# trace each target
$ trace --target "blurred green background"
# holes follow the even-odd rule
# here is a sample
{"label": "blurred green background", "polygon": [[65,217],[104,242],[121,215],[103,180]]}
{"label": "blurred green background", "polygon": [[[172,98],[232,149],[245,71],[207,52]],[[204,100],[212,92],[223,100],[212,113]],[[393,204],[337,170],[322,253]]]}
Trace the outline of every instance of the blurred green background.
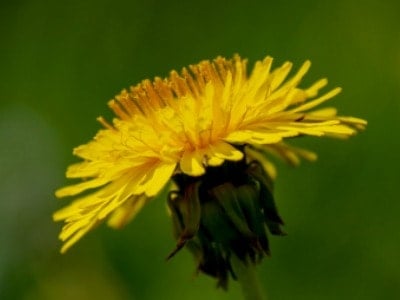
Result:
{"label": "blurred green background", "polygon": [[365,132],[347,141],[323,139],[294,141],[320,153],[316,164],[306,163],[296,170],[279,163],[276,193],[279,209],[287,224],[285,228],[289,235],[284,238],[272,238],[272,257],[258,267],[262,282],[272,299],[400,299],[400,277],[399,125],[400,109],[400,6],[396,0],[280,1],[41,1],[0,1],[0,15],[0,299],[241,299],[240,288],[233,282],[228,293],[215,289],[215,281],[202,275],[196,277],[191,256],[185,250],[167,263],[164,259],[174,245],[164,199],[153,201],[123,230],[115,231],[103,226],[92,232],[65,255],[58,254],[60,243],[56,238],[62,225],[51,222],[51,213],[67,203],[54,198],[54,190],[67,183],[64,174],[66,166],[77,160],[71,155],[72,148],[89,140],[101,126],[94,120],[99,114],[111,118],[106,102],[122,89],[143,79],[167,75],[170,70],[219,55],[228,56],[239,53],[253,62],[269,54],[275,58],[275,67],[287,59],[298,65],[306,59],[311,59],[314,65],[305,80],[306,84],[327,75],[331,87],[342,86],[344,91],[331,102],[344,114],[366,118],[370,124]]}

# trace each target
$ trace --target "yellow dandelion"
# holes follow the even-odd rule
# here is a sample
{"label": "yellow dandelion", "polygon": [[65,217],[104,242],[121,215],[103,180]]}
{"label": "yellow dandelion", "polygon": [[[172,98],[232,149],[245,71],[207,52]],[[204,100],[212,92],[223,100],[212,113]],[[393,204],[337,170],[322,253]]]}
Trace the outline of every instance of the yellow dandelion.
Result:
{"label": "yellow dandelion", "polygon": [[[198,190],[208,186],[213,191],[205,193],[217,201],[241,233],[253,241],[264,243],[264,252],[268,252],[268,248],[258,231],[249,224],[242,224],[243,218],[236,218],[250,213],[239,198],[267,197],[272,190],[271,181],[276,171],[268,158],[269,154],[276,154],[294,165],[298,164],[300,157],[313,160],[317,157],[313,153],[287,145],[282,140],[304,135],[313,136],[349,137],[365,127],[366,121],[356,118],[338,116],[335,108],[314,109],[319,105],[337,95],[342,89],[335,88],[318,96],[319,91],[328,84],[326,79],[319,80],[306,89],[298,86],[311,65],[307,60],[294,75],[287,79],[293,63],[287,62],[272,71],[272,57],[256,62],[251,74],[247,74],[246,68],[247,60],[235,56],[229,60],[219,57],[211,61],[206,60],[183,69],[180,73],[172,71],[167,79],[155,78],[153,82],[146,80],[128,90],[124,90],[108,103],[116,116],[111,124],[100,117],[99,122],[104,126],[90,142],[75,148],[73,153],[84,161],[70,166],[65,174],[69,178],[82,178],[81,182],[57,190],[56,197],[75,196],[90,190],[54,214],[54,220],[66,222],[59,237],[64,242],[61,252],[65,252],[83,236],[98,224],[107,219],[110,226],[117,228],[122,226],[132,219],[145,204],[159,193],[172,178],[176,188],[170,195],[169,203],[172,216],[178,216],[176,227],[178,241],[177,250],[192,238],[193,253],[200,246],[199,269],[212,275],[222,271],[212,267],[211,259],[205,257],[204,237],[196,235],[200,228],[208,228],[207,211],[214,211]],[[282,233],[278,227],[282,223],[272,202],[272,213],[268,213],[268,205],[259,209],[265,215],[265,222],[272,233]],[[238,182],[237,175],[227,174],[239,171],[252,177],[252,188]],[[239,207],[233,209],[234,215],[225,201],[226,197],[238,199]],[[255,243],[243,255],[253,256],[251,250],[260,248]],[[259,163],[256,167],[250,163],[255,161]],[[240,251],[235,248],[236,254],[240,257]]]}

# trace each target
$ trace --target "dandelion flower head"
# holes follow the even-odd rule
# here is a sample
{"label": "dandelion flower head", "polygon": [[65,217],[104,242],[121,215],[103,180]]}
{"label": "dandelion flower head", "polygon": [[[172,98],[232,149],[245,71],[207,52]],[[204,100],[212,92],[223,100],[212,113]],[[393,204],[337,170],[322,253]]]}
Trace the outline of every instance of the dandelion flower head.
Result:
{"label": "dandelion flower head", "polygon": [[57,221],[65,221],[59,238],[65,243],[60,251],[64,252],[95,226],[107,219],[109,225],[116,228],[121,227],[134,217],[145,204],[162,190],[175,174],[184,174],[191,177],[202,177],[210,167],[218,167],[224,163],[255,159],[261,162],[266,171],[274,178],[274,167],[266,157],[265,153],[273,153],[296,165],[301,157],[312,160],[316,157],[312,152],[288,146],[283,140],[299,136],[327,136],[345,138],[364,128],[366,121],[357,118],[338,116],[335,108],[315,109],[319,105],[337,95],[342,89],[335,88],[319,95],[319,91],[327,85],[327,79],[321,79],[305,89],[298,86],[311,65],[308,60],[290,77],[292,65],[289,61],[272,70],[272,57],[257,62],[249,75],[246,67],[247,61],[237,55],[230,59],[219,57],[211,61],[206,60],[183,69],[180,73],[172,71],[167,79],[156,78],[152,81],[145,80],[128,90],[124,90],[108,103],[116,116],[111,122],[98,118],[103,127],[91,141],[74,149],[73,154],[81,158],[81,162],[71,165],[66,172],[66,177],[82,179],[77,183],[57,190],[56,197],[77,196],[72,203],[56,212],[53,217]]}

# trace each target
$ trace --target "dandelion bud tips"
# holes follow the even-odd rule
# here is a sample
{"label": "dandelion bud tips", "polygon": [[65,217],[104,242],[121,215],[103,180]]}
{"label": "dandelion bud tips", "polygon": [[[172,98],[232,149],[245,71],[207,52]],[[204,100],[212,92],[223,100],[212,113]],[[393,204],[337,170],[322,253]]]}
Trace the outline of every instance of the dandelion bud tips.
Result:
{"label": "dandelion bud tips", "polygon": [[116,116],[111,123],[99,116],[102,127],[91,141],[74,149],[73,153],[83,160],[68,167],[66,174],[68,178],[81,178],[79,182],[56,190],[56,197],[71,196],[75,198],[70,204],[54,213],[53,220],[66,222],[59,237],[63,242],[61,252],[65,252],[92,228],[106,220],[111,227],[120,228],[130,221],[148,201],[154,197],[170,182],[170,193],[167,201],[177,242],[170,257],[185,246],[193,253],[199,270],[217,278],[221,286],[225,286],[229,274],[235,277],[230,258],[233,254],[242,261],[256,262],[271,252],[267,234],[283,235],[283,222],[277,211],[273,195],[273,182],[276,171],[269,158],[275,155],[296,166],[301,159],[316,160],[314,153],[288,145],[285,140],[300,136],[347,138],[366,126],[366,121],[357,118],[337,115],[336,109],[330,107],[316,108],[338,94],[342,89],[335,88],[320,92],[328,83],[324,78],[307,87],[299,87],[311,64],[308,60],[291,76],[292,63],[288,62],[277,68],[272,68],[272,57],[256,62],[251,72],[247,72],[247,60],[236,56],[229,60],[219,57],[211,61],[206,60],[183,69],[179,73],[173,70],[165,80],[157,77],[152,81],[146,80],[122,92],[108,103]]}

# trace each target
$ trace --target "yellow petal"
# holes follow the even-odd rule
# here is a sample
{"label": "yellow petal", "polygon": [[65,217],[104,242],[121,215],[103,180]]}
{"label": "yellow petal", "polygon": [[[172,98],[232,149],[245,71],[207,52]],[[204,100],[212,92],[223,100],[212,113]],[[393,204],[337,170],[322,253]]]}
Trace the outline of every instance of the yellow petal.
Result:
{"label": "yellow petal", "polygon": [[94,179],[77,184],[65,187],[60,189],[56,191],[56,196],[59,198],[67,196],[70,196],[78,194],[88,189],[90,189],[98,187],[103,185],[110,181],[108,180],[110,179],[102,178],[98,178]]}
{"label": "yellow petal", "polygon": [[182,172],[191,176],[199,176],[205,173],[205,169],[202,163],[203,156],[198,153],[195,151],[185,151],[180,161],[180,168]]}
{"label": "yellow petal", "polygon": [[240,131],[236,131],[227,136],[224,140],[232,143],[267,144],[277,143],[281,141],[283,137],[295,136],[299,132],[292,130],[283,130],[279,132],[274,132],[276,133],[266,131],[266,132],[247,130],[242,130]]}
{"label": "yellow petal", "polygon": [[292,63],[288,62],[285,62],[281,67],[273,71],[271,75],[273,79],[272,78],[271,85],[271,91],[273,91],[277,88],[278,88],[280,84],[284,81],[290,71],[292,67]]}
{"label": "yellow petal", "polygon": [[273,163],[270,162],[264,154],[251,148],[247,147],[246,148],[246,153],[250,161],[254,159],[261,163],[262,166],[269,176],[273,179],[275,179],[277,175],[277,172],[275,167]]}
{"label": "yellow petal", "polygon": [[243,153],[239,150],[229,144],[225,142],[220,142],[215,145],[211,146],[212,151],[214,155],[213,156],[224,159],[228,160],[237,161],[242,159],[243,157]]}
{"label": "yellow petal", "polygon": [[208,158],[207,159],[207,164],[210,166],[215,166],[213,167],[220,166],[224,161],[224,159],[216,156],[212,156]]}
{"label": "yellow petal", "polygon": [[367,121],[359,118],[351,117],[346,117],[342,116],[337,118],[340,120],[346,123],[353,124],[363,125],[367,125]]}
{"label": "yellow petal", "polygon": [[337,113],[337,109],[332,107],[329,107],[325,108],[317,110],[310,112],[309,111],[305,117],[305,119],[314,119],[316,118],[323,119],[335,117]]}
{"label": "yellow petal", "polygon": [[155,196],[165,185],[171,177],[176,167],[176,163],[160,163],[155,169],[153,173],[151,178],[148,180],[144,186],[144,192],[148,197]]}
{"label": "yellow petal", "polygon": [[60,252],[63,253],[64,253],[80,239],[90,230],[97,224],[95,223],[97,222],[93,221],[80,230],[72,237],[66,242],[63,245]]}
{"label": "yellow petal", "polygon": [[142,208],[149,200],[149,198],[143,195],[138,196],[133,196],[123,205],[115,210],[106,223],[113,228],[118,229],[124,226],[133,219]]}
{"label": "yellow petal", "polygon": [[310,109],[321,104],[322,103],[332,98],[341,92],[341,88],[336,88],[334,89],[320,97],[316,99],[299,106],[298,107],[291,110],[289,111],[292,113],[300,112],[301,111],[305,111]]}
{"label": "yellow petal", "polygon": [[66,173],[66,177],[69,178],[84,178],[97,176],[99,173],[99,168],[94,167],[94,164],[91,162],[80,162],[82,163],[77,163],[69,166]]}
{"label": "yellow petal", "polygon": [[328,81],[326,78],[323,78],[314,83],[312,86],[305,90],[306,94],[307,92],[308,97],[315,97],[318,93],[318,91],[322,88],[327,85]]}

